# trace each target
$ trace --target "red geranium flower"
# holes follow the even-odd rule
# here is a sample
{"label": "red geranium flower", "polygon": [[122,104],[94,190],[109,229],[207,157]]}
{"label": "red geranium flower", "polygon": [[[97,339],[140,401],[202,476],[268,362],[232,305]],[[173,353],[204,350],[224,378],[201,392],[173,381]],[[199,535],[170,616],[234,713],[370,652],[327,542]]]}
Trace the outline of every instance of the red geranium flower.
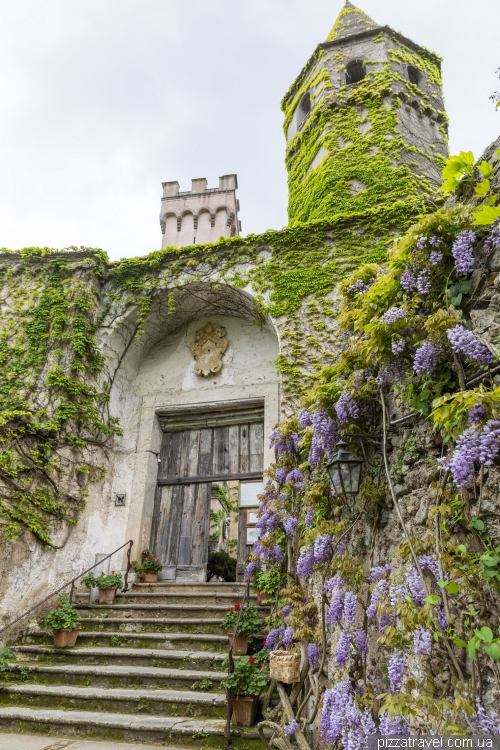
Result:
{"label": "red geranium flower", "polygon": [[241,605],[240,604],[236,604],[234,608],[234,609],[238,609],[237,610],[241,608]]}
{"label": "red geranium flower", "polygon": [[255,663],[256,659],[254,658],[250,658],[249,661],[250,665],[251,664]]}
{"label": "red geranium flower", "polygon": [[139,573],[142,573],[143,572],[142,569],[139,569]]}
{"label": "red geranium flower", "polygon": [[263,640],[262,643],[263,646],[267,645],[266,644],[266,640]]}
{"label": "red geranium flower", "polygon": [[56,605],[55,608],[55,609],[59,609],[60,607],[60,605]]}
{"label": "red geranium flower", "polygon": [[113,574],[115,574],[115,571],[113,570],[110,572]]}
{"label": "red geranium flower", "polygon": [[234,612],[235,608],[233,607],[230,611],[231,613]]}

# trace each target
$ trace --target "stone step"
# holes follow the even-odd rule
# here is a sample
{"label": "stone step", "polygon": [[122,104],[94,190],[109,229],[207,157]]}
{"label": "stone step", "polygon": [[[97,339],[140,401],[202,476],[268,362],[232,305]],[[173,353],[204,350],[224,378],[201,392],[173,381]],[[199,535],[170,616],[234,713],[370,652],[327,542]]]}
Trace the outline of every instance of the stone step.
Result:
{"label": "stone step", "polygon": [[146,617],[142,618],[136,617],[104,617],[81,617],[81,623],[85,631],[100,632],[98,631],[131,632],[177,633],[181,628],[184,633],[197,633],[221,635],[223,618],[200,618],[176,618]]}
{"label": "stone step", "polygon": [[[143,601],[147,603],[154,602],[169,604],[192,604],[208,606],[215,604],[219,604],[223,605],[228,609],[236,604],[241,603],[242,597],[236,594],[226,593],[216,593],[172,592],[160,585],[153,584],[138,588],[135,588],[125,593],[117,592],[115,599],[116,603],[131,602],[138,602]],[[89,599],[89,592],[78,592],[75,599],[80,603],[87,603]],[[257,596],[252,596],[249,601],[252,605],[257,606]]]}
{"label": "stone step", "polygon": [[[73,711],[38,709],[23,707],[0,707],[0,726],[6,731],[47,733],[62,736],[93,738],[93,737],[127,741],[140,741],[162,743],[200,750],[215,750],[222,746],[225,721],[221,719],[199,720],[184,718],[152,716],[145,716],[87,711]],[[262,745],[255,729],[236,728],[231,732],[234,738],[233,747],[237,750],[262,750]]]}
{"label": "stone step", "polygon": [[[208,594],[212,596],[216,594],[223,594],[226,596],[233,595],[238,597],[238,601],[241,601],[245,595],[246,584],[242,583],[226,583],[222,582],[214,583],[175,583],[171,581],[159,581],[156,583],[144,583],[136,581],[129,587],[133,590],[140,589],[154,589],[161,588],[165,591],[170,591],[174,593]],[[250,592],[251,597],[254,592]]]}
{"label": "stone step", "polygon": [[8,671],[2,674],[8,684],[25,684],[32,683],[50,685],[73,685],[85,687],[124,688],[136,687],[170,689],[177,688],[188,690],[196,684],[197,691],[206,689],[210,691],[221,690],[220,682],[228,674],[221,668],[216,671],[139,666],[67,664],[63,663],[52,665],[23,662],[19,663],[10,663]]}
{"label": "stone step", "polygon": [[[131,632],[127,633],[121,632],[86,632],[82,630],[78,636],[77,647],[85,647],[146,648],[151,649],[207,651],[227,654],[229,646],[227,635],[176,633],[165,634],[156,632],[144,633]],[[47,631],[28,632],[26,644],[39,643],[49,645],[53,644],[52,632]]]}
{"label": "stone step", "polygon": [[[183,619],[187,617],[197,619],[206,619],[223,618],[228,611],[228,607],[224,605],[175,605],[149,602],[149,603],[140,602],[142,603],[115,603],[111,605],[104,605],[76,604],[75,607],[78,611],[92,612],[93,616],[102,616],[102,612],[114,616],[123,616],[128,614],[131,616],[144,617],[153,616]],[[267,614],[268,608],[260,608],[263,615]]]}
{"label": "stone step", "polygon": [[24,645],[10,647],[18,661],[28,661],[47,664],[74,664],[115,665],[134,666],[138,664],[154,667],[203,670],[211,670],[220,668],[227,654],[214,652],[174,650],[146,648],[130,648],[100,647],[87,648],[78,646],[60,649],[49,646]]}
{"label": "stone step", "polygon": [[225,695],[221,693],[200,692],[196,691],[136,689],[117,689],[69,686],[52,686],[33,684],[0,685],[0,706],[28,706],[32,708],[58,708],[63,709],[106,712],[179,717],[225,718],[227,706]]}

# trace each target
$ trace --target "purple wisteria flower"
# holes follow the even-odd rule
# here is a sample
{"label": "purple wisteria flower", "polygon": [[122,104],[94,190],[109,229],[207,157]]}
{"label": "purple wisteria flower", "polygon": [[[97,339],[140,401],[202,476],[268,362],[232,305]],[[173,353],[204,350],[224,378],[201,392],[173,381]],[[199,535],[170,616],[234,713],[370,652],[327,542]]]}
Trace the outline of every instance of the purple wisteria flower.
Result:
{"label": "purple wisteria flower", "polygon": [[436,236],[434,236],[430,238],[429,243],[432,247],[439,247],[442,243],[442,239]]}
{"label": "purple wisteria flower", "polygon": [[486,416],[486,412],[481,404],[475,404],[468,412],[469,423],[474,423],[481,420]]}
{"label": "purple wisteria flower", "polygon": [[404,717],[398,714],[393,716],[392,718],[385,712],[380,718],[379,732],[383,736],[388,736],[395,735],[402,736],[410,734],[410,729],[408,723]]}
{"label": "purple wisteria flower", "polygon": [[492,711],[487,711],[478,699],[477,701],[477,711],[475,716],[471,717],[472,723],[467,719],[469,727],[473,729],[473,734],[489,734],[495,736],[500,736],[500,718],[496,712]]}
{"label": "purple wisteria flower", "polygon": [[306,514],[305,521],[305,527],[310,528],[313,524],[315,513],[315,512],[314,508],[309,508]]}
{"label": "purple wisteria flower", "polygon": [[477,339],[473,332],[468,330],[461,325],[458,325],[447,331],[447,335],[453,350],[457,353],[461,353],[470,358],[480,362],[482,364],[488,364],[492,361],[493,356],[486,346]]}
{"label": "purple wisteria flower", "polygon": [[289,615],[292,610],[292,609],[291,605],[285,605],[282,609],[282,617],[285,618]]}
{"label": "purple wisteria flower", "polygon": [[436,580],[440,580],[440,573],[439,566],[437,560],[433,556],[429,555],[420,555],[417,559],[422,570],[427,570],[431,572],[434,576]]}
{"label": "purple wisteria flower", "polygon": [[254,572],[256,570],[260,568],[260,564],[256,561],[249,562],[245,569],[244,576],[245,580],[249,580],[249,579]]}
{"label": "purple wisteria flower", "polygon": [[404,338],[400,338],[392,342],[391,348],[393,355],[397,355],[401,354],[404,350],[406,346],[406,341]]}
{"label": "purple wisteria flower", "polygon": [[344,681],[336,683],[334,687],[326,691],[324,697],[321,722],[321,741],[329,746],[334,745],[340,740],[344,750],[366,750],[369,737],[376,734],[377,730],[370,712],[366,709],[360,709],[356,702],[353,689],[348,679]]}
{"label": "purple wisteria flower", "polygon": [[287,469],[283,468],[279,468],[277,469],[276,470],[276,478],[279,483],[282,484],[285,482],[287,474]]}
{"label": "purple wisteria flower", "polygon": [[485,243],[485,249],[489,254],[495,250],[500,248],[500,219],[498,219],[492,224],[490,233]]}
{"label": "purple wisteria flower", "polygon": [[275,560],[279,562],[283,562],[285,558],[283,552],[281,548],[277,543],[273,547],[272,552],[272,556]]}
{"label": "purple wisteria flower", "polygon": [[301,428],[305,429],[312,425],[313,417],[312,413],[308,409],[304,408],[298,412],[298,420]]}
{"label": "purple wisteria flower", "polygon": [[431,288],[430,277],[430,271],[427,269],[423,269],[419,274],[417,280],[417,288],[420,294],[424,296],[428,294]]}
{"label": "purple wisteria flower", "polygon": [[421,606],[425,598],[426,594],[421,578],[415,565],[412,565],[406,573],[406,580],[410,594],[413,600],[417,605]]}
{"label": "purple wisteria flower", "polygon": [[328,625],[339,625],[342,618],[345,593],[344,589],[336,589],[333,594],[326,619]]}
{"label": "purple wisteria flower", "polygon": [[388,563],[382,566],[378,566],[371,568],[370,574],[368,578],[369,582],[377,582],[391,573],[391,567]]}
{"label": "purple wisteria flower", "polygon": [[401,358],[392,358],[384,369],[380,371],[376,378],[376,384],[384,388],[388,386],[390,382],[399,383],[403,381],[405,377],[407,368],[406,363]]}
{"label": "purple wisteria flower", "polygon": [[388,626],[392,624],[393,620],[390,614],[384,612],[378,619],[378,628],[380,633],[384,636],[385,631]]}
{"label": "purple wisteria flower", "polygon": [[342,630],[339,639],[337,647],[336,661],[338,666],[345,666],[348,661],[352,638],[352,633]]}
{"label": "purple wisteria flower", "polygon": [[417,248],[421,250],[425,249],[427,241],[427,237],[426,236],[422,236],[417,242]]}
{"label": "purple wisteria flower", "polygon": [[348,390],[344,390],[335,405],[335,409],[340,423],[347,423],[351,419],[357,419],[360,414],[359,406]]}
{"label": "purple wisteria flower", "polygon": [[338,432],[336,424],[328,415],[324,409],[319,408],[315,410],[312,418],[313,436],[308,461],[311,466],[317,465],[323,452],[329,457],[333,454],[334,448],[338,438]]}
{"label": "purple wisteria flower", "polygon": [[449,622],[447,617],[442,607],[438,606],[436,606],[436,614],[439,624],[443,630],[446,630],[449,626]]}
{"label": "purple wisteria flower", "polygon": [[276,643],[277,640],[280,634],[279,629],[272,629],[268,634],[265,640],[264,647],[268,649],[272,649]]}
{"label": "purple wisteria flower", "polygon": [[283,730],[286,736],[290,738],[294,736],[297,731],[300,730],[300,725],[298,721],[294,719],[293,720],[284,726]]}
{"label": "purple wisteria flower", "polygon": [[452,253],[455,260],[455,270],[460,274],[467,275],[472,271],[474,264],[473,247],[476,237],[475,233],[471,230],[464,230],[457,235],[452,246]]}
{"label": "purple wisteria flower", "polygon": [[346,293],[350,293],[354,292],[356,294],[362,294],[366,292],[370,289],[370,285],[374,280],[373,278],[369,284],[365,284],[360,278],[355,283],[351,285],[346,289]]}
{"label": "purple wisteria flower", "polygon": [[347,625],[354,626],[355,622],[357,606],[357,597],[355,593],[351,591],[346,593],[344,600],[344,619]]}
{"label": "purple wisteria flower", "polygon": [[356,643],[359,655],[363,658],[367,657],[368,651],[368,642],[366,633],[364,629],[357,629],[355,635]]}
{"label": "purple wisteria flower", "polygon": [[314,550],[312,546],[308,547],[304,547],[300,552],[297,564],[297,575],[302,578],[307,578],[311,575],[313,571],[314,561]]}
{"label": "purple wisteria flower", "polygon": [[431,654],[432,638],[432,633],[422,626],[420,626],[414,631],[413,638],[414,648],[415,654],[420,655],[424,654],[429,655]]}
{"label": "purple wisteria flower", "polygon": [[322,536],[317,537],[314,542],[314,563],[319,564],[326,562],[329,558],[331,550],[331,536],[327,534]]}
{"label": "purple wisteria flower", "polygon": [[286,483],[288,484],[290,483],[296,489],[304,489],[304,479],[302,473],[299,468],[294,468],[286,477]]}
{"label": "purple wisteria flower", "polygon": [[426,341],[416,351],[414,359],[413,368],[418,375],[429,374],[436,368],[439,359],[440,351],[439,346],[430,341]]}
{"label": "purple wisteria flower", "polygon": [[292,517],[288,517],[283,520],[283,526],[287,537],[292,537],[294,532],[298,525],[298,519]]}
{"label": "purple wisteria flower", "polygon": [[326,594],[334,590],[340,588],[344,588],[345,584],[342,578],[339,574],[335,574],[334,576],[325,583],[324,589],[324,593]]}
{"label": "purple wisteria flower", "polygon": [[387,325],[394,324],[397,320],[406,318],[406,312],[398,307],[394,307],[385,312],[382,317],[382,321]]}
{"label": "purple wisteria flower", "polygon": [[434,266],[436,266],[440,264],[443,258],[443,254],[441,251],[437,250],[433,250],[430,254],[429,259],[430,264]]}
{"label": "purple wisteria flower", "polygon": [[283,646],[284,646],[286,650],[291,644],[293,640],[294,634],[294,629],[291,627],[287,627],[284,632],[282,638]]}
{"label": "purple wisteria flower", "polygon": [[416,280],[414,274],[409,266],[407,265],[404,272],[401,277],[400,282],[401,286],[405,291],[409,293],[415,288],[416,284]]}
{"label": "purple wisteria flower", "polygon": [[309,661],[310,665],[314,670],[319,664],[319,658],[317,646],[313,643],[309,643],[307,648]]}
{"label": "purple wisteria flower", "polygon": [[377,606],[380,601],[383,597],[388,596],[389,590],[389,582],[384,578],[378,580],[375,586],[371,595],[370,604],[367,609],[366,612],[368,619],[374,619],[377,615]]}
{"label": "purple wisteria flower", "polygon": [[460,489],[470,486],[474,479],[476,468],[483,464],[487,466],[492,466],[500,451],[500,420],[488,420],[485,425],[479,428],[475,427],[468,428],[457,440],[456,447],[451,457],[447,457],[438,461],[441,469],[450,470],[456,486]]}
{"label": "purple wisteria flower", "polygon": [[406,657],[404,653],[396,649],[389,659],[388,672],[390,683],[392,693],[400,693],[405,672],[406,662]]}

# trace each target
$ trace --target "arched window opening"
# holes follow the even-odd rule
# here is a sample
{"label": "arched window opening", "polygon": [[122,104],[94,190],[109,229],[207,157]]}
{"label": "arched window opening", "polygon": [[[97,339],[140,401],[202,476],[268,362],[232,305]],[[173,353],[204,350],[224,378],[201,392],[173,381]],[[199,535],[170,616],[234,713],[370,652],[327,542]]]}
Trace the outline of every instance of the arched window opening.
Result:
{"label": "arched window opening", "polygon": [[346,84],[349,85],[357,84],[366,77],[366,69],[362,60],[356,60],[349,63],[346,68]]}
{"label": "arched window opening", "polygon": [[419,88],[421,87],[422,75],[418,69],[412,66],[408,66],[408,77],[410,82]]}
{"label": "arched window opening", "polygon": [[300,127],[310,114],[311,110],[311,97],[308,91],[302,98],[299,104],[298,111],[298,123]]}

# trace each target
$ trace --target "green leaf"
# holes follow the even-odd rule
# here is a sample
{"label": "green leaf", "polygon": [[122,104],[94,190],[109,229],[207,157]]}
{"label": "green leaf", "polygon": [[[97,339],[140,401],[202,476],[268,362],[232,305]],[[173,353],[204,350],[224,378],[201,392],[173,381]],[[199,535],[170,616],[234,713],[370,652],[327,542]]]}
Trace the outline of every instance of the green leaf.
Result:
{"label": "green leaf", "polygon": [[492,194],[492,195],[488,197],[486,201],[486,205],[490,206],[494,206],[498,199],[498,195],[496,194]]}
{"label": "green leaf", "polygon": [[473,225],[478,226],[482,226],[489,225],[493,223],[500,218],[500,207],[480,206],[474,213],[475,221],[474,219]]}
{"label": "green leaf", "polygon": [[484,178],[489,178],[492,176],[493,172],[493,166],[492,164],[488,162],[483,160],[478,166],[479,171],[480,171]]}
{"label": "green leaf", "polygon": [[487,195],[490,189],[491,185],[490,180],[486,179],[485,180],[477,184],[475,188],[475,195],[483,198]]}
{"label": "green leaf", "polygon": [[496,642],[491,644],[484,646],[484,649],[488,656],[489,656],[496,661],[500,661],[500,645]]}
{"label": "green leaf", "polygon": [[458,586],[454,581],[450,581],[446,586],[446,590],[451,594],[458,594],[459,590]]}
{"label": "green leaf", "polygon": [[483,531],[485,527],[484,523],[481,519],[475,518],[474,517],[470,524],[470,527],[475,529],[479,531]]}
{"label": "green leaf", "polygon": [[423,600],[427,603],[433,604],[434,603],[439,602],[441,601],[441,597],[437,595],[429,595]]}
{"label": "green leaf", "polygon": [[479,630],[475,630],[475,632],[476,636],[482,640],[486,641],[489,645],[492,642],[493,638],[493,634],[492,630],[488,627],[484,626]]}
{"label": "green leaf", "polygon": [[457,188],[463,179],[472,177],[474,164],[474,156],[472,152],[460,152],[459,156],[451,156],[447,162],[442,172],[443,185],[440,189],[444,192],[451,192]]}
{"label": "green leaf", "polygon": [[440,580],[437,582],[439,587],[443,589],[444,588],[447,586],[447,581],[443,580]]}
{"label": "green leaf", "polygon": [[467,549],[465,545],[461,544],[457,546],[455,551],[456,553],[457,554],[464,555],[467,553]]}
{"label": "green leaf", "polygon": [[467,647],[467,643],[461,639],[459,638],[454,638],[453,641],[454,644],[460,647],[465,648]]}
{"label": "green leaf", "polygon": [[465,280],[458,285],[459,287],[459,291],[460,291],[464,294],[468,294],[470,290],[471,285],[471,281],[469,280]]}
{"label": "green leaf", "polygon": [[454,307],[458,307],[459,306],[461,302],[463,297],[462,293],[459,293],[459,294],[451,299],[451,303]]}
{"label": "green leaf", "polygon": [[478,649],[480,641],[477,637],[474,637],[468,642],[467,647],[470,659],[473,661],[475,658],[477,649]]}

